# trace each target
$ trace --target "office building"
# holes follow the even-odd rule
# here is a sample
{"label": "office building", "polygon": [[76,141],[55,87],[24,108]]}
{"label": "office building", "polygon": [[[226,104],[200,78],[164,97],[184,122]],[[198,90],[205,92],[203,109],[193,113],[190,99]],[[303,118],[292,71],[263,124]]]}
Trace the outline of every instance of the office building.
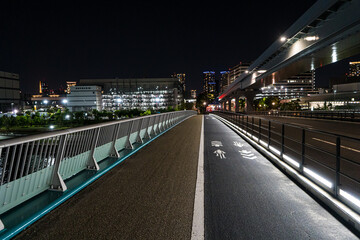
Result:
{"label": "office building", "polygon": [[69,110],[73,112],[78,111],[90,111],[94,109],[101,111],[102,109],[102,97],[101,90],[102,90],[100,86],[92,85],[90,86],[71,86],[70,89],[70,94],[67,95],[67,106]]}
{"label": "office building", "polygon": [[8,112],[13,111],[18,109],[20,105],[20,83],[19,74],[4,72],[0,71],[0,112]]}
{"label": "office building", "polygon": [[108,110],[120,110],[139,109],[143,110],[152,109],[165,109],[169,107],[176,107],[184,102],[182,85],[178,78],[145,78],[121,79],[115,78],[117,79],[81,79],[78,84],[78,86],[100,86],[102,90],[102,108]]}
{"label": "office building", "polygon": [[315,71],[311,71],[305,73],[299,74],[289,78],[276,82],[266,87],[261,88],[261,93],[256,95],[256,98],[260,98],[264,97],[273,96],[279,97],[281,99],[294,99],[304,97],[310,94],[317,94],[318,92],[314,87]]}
{"label": "office building", "polygon": [[233,82],[242,74],[247,72],[250,65],[250,63],[246,63],[240,62],[240,63],[229,69],[229,81],[228,85],[229,85]]}

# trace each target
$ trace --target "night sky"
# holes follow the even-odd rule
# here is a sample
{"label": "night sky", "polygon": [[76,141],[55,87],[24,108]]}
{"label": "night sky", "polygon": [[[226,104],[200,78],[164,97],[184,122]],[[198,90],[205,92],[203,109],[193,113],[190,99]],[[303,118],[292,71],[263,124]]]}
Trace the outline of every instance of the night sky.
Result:
{"label": "night sky", "polygon": [[316,1],[312,0],[292,1],[205,1],[196,3],[169,1],[156,2],[152,1],[127,3],[128,1],[59,1],[28,1],[2,0],[0,4],[1,8],[0,21],[0,71],[20,73],[22,91],[29,93],[37,92],[39,79],[48,82],[50,88],[57,88],[68,80],[78,80],[82,78],[99,78],[168,77],[174,72],[187,74],[187,89],[197,89],[201,92],[202,72],[212,70],[217,72],[228,69],[241,61],[245,62],[254,60],[268,47],[297,19]]}

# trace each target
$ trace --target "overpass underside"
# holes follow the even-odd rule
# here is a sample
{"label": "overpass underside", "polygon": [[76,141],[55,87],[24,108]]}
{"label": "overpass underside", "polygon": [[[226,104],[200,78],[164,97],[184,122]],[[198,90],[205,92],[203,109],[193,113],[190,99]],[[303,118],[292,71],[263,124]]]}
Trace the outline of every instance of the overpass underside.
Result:
{"label": "overpass underside", "polygon": [[231,98],[240,97],[236,92],[247,91],[255,91],[264,87],[270,86],[296,75],[312,71],[329,64],[335,63],[339,61],[355,55],[360,54],[360,15],[358,14],[360,10],[360,1],[352,1],[320,0],[289,28],[283,35],[284,41],[277,40],[251,65],[248,72],[243,74],[225,90],[220,97],[221,101],[227,101]]}

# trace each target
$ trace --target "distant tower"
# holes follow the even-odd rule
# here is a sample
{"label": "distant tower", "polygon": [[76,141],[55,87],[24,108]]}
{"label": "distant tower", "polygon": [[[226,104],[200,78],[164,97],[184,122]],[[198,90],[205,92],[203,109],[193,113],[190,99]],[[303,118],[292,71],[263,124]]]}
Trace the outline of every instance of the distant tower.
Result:
{"label": "distant tower", "polygon": [[215,72],[213,71],[206,71],[204,72],[203,73],[203,88],[204,92],[209,93],[216,95],[217,95],[216,86],[215,76]]}
{"label": "distant tower", "polygon": [[49,91],[48,86],[46,82],[39,81],[39,93],[44,95],[48,95],[49,93]]}
{"label": "distant tower", "polygon": [[196,90],[191,90],[191,98],[196,99],[197,95]]}
{"label": "distant tower", "polygon": [[76,86],[76,81],[66,81],[67,87],[66,91],[68,95],[69,94],[71,93],[71,88],[69,87],[74,86]]}
{"label": "distant tower", "polygon": [[186,74],[184,73],[179,73],[177,74],[175,73],[171,75],[171,77],[176,78],[178,79],[181,85],[183,93],[185,93],[186,87],[185,81],[186,77]]}
{"label": "distant tower", "polygon": [[229,75],[230,71],[221,71],[220,74],[220,92],[224,92],[225,90],[229,85]]}

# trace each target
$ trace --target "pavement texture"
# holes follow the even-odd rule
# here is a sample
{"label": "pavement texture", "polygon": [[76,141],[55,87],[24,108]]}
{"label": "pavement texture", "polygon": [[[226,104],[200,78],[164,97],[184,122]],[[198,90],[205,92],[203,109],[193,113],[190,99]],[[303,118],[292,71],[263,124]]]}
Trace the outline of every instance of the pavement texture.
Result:
{"label": "pavement texture", "polygon": [[205,239],[327,239],[359,239],[343,225],[339,221],[285,175],[234,132],[214,117],[210,115],[205,117],[204,128],[204,150],[205,190]]}
{"label": "pavement texture", "polygon": [[35,223],[29,228],[18,235],[15,239],[190,239],[191,232],[198,157],[202,116],[195,116],[183,122],[155,140],[69,200]]}

